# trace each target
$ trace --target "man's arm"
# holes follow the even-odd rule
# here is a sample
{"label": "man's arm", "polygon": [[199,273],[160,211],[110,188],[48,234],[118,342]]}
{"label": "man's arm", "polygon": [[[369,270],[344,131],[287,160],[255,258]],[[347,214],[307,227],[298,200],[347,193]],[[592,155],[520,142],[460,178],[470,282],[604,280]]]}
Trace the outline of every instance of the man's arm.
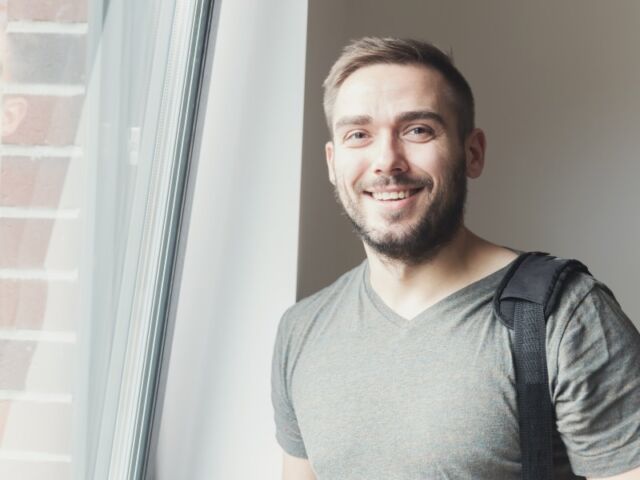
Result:
{"label": "man's arm", "polygon": [[[283,473],[282,480],[317,480],[308,459],[299,458],[288,454],[284,451],[283,458]],[[635,480],[635,478],[631,479],[631,480]]]}
{"label": "man's arm", "polygon": [[632,470],[622,474],[604,478],[599,478],[589,477],[588,480],[640,480],[640,467],[639,467]]}
{"label": "man's arm", "polygon": [[640,420],[640,334],[610,292],[602,284],[596,283],[590,291],[564,319],[562,335],[551,351],[558,353],[550,370],[555,371],[554,398],[558,430],[565,445],[570,462],[575,474],[584,476],[591,480],[640,480],[640,439],[638,435]]}

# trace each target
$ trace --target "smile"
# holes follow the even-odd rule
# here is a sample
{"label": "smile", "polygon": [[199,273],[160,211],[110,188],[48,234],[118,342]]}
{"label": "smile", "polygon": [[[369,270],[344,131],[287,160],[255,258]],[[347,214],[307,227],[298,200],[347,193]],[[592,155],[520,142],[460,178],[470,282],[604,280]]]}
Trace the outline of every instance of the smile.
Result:
{"label": "smile", "polygon": [[415,189],[400,191],[392,191],[370,192],[365,192],[372,197],[376,200],[383,201],[388,201],[401,200],[412,196],[416,193],[422,189],[420,187],[419,189]]}

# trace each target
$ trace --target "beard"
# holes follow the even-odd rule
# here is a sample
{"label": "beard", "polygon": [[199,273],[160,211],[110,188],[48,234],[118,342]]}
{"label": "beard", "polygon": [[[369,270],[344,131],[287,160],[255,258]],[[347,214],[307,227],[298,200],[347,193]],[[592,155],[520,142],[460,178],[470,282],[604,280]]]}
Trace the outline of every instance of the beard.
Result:
{"label": "beard", "polygon": [[[446,245],[451,241],[462,224],[467,194],[467,182],[464,158],[460,158],[455,164],[453,168],[446,172],[442,188],[437,191],[417,222],[413,225],[405,228],[400,232],[389,231],[380,233],[367,226],[364,214],[348,196],[343,199],[337,187],[333,187],[336,199],[351,222],[357,235],[368,245],[382,256],[390,260],[399,261],[408,265],[415,265],[428,262]],[[421,186],[426,190],[432,189],[434,183],[430,177],[409,177],[406,173],[391,177],[386,177],[375,185],[376,187],[391,186],[414,188]],[[386,219],[391,224],[400,224],[405,213],[401,211],[392,214]],[[364,191],[366,188],[357,188],[356,191]]]}

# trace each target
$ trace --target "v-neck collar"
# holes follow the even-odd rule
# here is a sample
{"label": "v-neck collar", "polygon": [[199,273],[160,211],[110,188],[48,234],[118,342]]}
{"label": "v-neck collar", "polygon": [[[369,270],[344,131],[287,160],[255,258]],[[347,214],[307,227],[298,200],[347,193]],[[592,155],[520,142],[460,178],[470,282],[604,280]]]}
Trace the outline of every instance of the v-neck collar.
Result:
{"label": "v-neck collar", "polygon": [[476,289],[488,288],[493,289],[504,275],[513,262],[510,262],[505,266],[453,292],[437,302],[422,311],[412,318],[408,319],[398,314],[386,304],[373,288],[370,281],[369,268],[369,262],[365,259],[362,271],[363,276],[362,281],[368,298],[375,307],[386,319],[400,327],[406,328],[418,323],[426,317],[433,316],[450,306],[470,291]]}

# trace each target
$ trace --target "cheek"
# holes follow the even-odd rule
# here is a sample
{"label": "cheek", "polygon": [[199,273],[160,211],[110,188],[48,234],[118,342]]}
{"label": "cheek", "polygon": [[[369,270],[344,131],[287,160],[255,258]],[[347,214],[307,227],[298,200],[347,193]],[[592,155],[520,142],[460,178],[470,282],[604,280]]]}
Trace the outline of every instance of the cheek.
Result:
{"label": "cheek", "polygon": [[442,144],[435,142],[431,142],[424,144],[407,144],[405,147],[405,155],[412,168],[426,172],[436,172],[444,168],[449,158],[450,154]]}
{"label": "cheek", "polygon": [[429,148],[416,148],[411,152],[407,154],[413,169],[418,175],[431,177],[435,183],[440,184],[446,181],[457,168],[460,168],[460,162],[464,163],[463,151],[458,148],[454,148],[449,145],[440,145],[435,144],[427,146]]}
{"label": "cheek", "polygon": [[347,161],[336,162],[334,165],[334,172],[337,184],[350,190],[358,190],[360,184],[365,177],[365,174],[367,169],[365,163],[361,162],[346,160]]}

